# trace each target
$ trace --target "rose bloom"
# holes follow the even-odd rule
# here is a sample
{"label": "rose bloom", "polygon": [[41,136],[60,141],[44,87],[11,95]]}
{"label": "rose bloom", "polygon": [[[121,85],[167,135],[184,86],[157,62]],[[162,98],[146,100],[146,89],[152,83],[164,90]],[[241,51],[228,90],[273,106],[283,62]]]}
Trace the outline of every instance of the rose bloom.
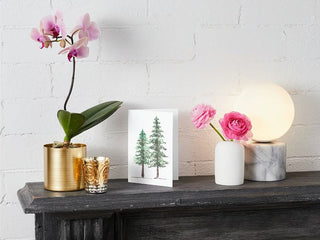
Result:
{"label": "rose bloom", "polygon": [[252,135],[251,131],[252,127],[251,122],[247,116],[238,112],[233,111],[224,115],[224,118],[219,121],[220,124],[223,130],[225,137],[229,139],[241,140],[245,140],[246,142],[250,137],[251,139]]}
{"label": "rose bloom", "polygon": [[192,122],[196,128],[201,129],[202,129],[208,126],[214,117],[216,113],[216,111],[212,106],[204,104],[200,104],[196,106],[195,106],[192,111],[191,114],[191,118]]}

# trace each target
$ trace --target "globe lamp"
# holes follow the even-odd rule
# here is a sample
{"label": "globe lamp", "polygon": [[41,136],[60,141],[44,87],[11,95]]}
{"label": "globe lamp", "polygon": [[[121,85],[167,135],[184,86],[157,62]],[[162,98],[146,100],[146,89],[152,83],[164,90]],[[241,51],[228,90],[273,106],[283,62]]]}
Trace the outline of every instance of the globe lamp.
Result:
{"label": "globe lamp", "polygon": [[290,96],[286,90],[278,85],[271,83],[260,84],[252,85],[244,90],[240,95],[238,100],[236,109],[240,112],[245,114],[250,118],[252,125],[253,141],[245,144],[246,159],[245,178],[249,180],[264,181],[273,181],[285,179],[286,169],[286,143],[278,141],[291,127],[294,117],[294,105]]}

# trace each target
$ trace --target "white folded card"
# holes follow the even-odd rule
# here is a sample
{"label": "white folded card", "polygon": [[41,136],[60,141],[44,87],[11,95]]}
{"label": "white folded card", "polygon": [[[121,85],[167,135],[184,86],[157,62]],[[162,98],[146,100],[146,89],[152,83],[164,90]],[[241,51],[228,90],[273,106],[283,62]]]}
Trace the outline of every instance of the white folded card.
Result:
{"label": "white folded card", "polygon": [[178,180],[178,111],[175,109],[144,109],[142,110],[129,110],[128,119],[128,181],[130,182],[162,186],[173,187],[173,180]]}

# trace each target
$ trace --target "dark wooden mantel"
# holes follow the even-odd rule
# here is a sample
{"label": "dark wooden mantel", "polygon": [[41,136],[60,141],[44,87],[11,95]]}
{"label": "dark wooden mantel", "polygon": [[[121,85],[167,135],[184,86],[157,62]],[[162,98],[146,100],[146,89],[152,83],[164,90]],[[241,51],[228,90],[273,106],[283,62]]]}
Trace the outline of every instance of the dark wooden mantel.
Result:
{"label": "dark wooden mantel", "polygon": [[149,239],[238,239],[320,239],[320,172],[287,173],[287,179],[279,182],[255,182],[247,181],[244,185],[231,187],[215,185],[213,177],[182,177],[174,183],[174,188],[161,187],[129,183],[125,180],[110,180],[108,192],[104,194],[88,194],[84,191],[70,192],[51,192],[43,189],[43,183],[26,183],[25,187],[18,191],[19,200],[25,213],[32,213],[36,215],[36,239]]}

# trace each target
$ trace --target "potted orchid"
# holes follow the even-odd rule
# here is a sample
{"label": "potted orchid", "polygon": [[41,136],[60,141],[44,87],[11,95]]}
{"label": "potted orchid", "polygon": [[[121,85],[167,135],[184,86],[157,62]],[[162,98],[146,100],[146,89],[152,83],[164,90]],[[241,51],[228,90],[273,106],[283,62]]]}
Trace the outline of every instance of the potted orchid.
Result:
{"label": "potted orchid", "polygon": [[216,111],[212,106],[204,104],[196,105],[191,113],[192,122],[196,128],[201,129],[205,128],[210,125],[217,134],[218,134],[222,141],[217,144],[215,150],[215,182],[220,185],[240,185],[244,183],[244,146],[238,141],[248,141],[252,136],[251,130],[252,128],[251,122],[247,116],[238,112],[234,112],[226,113],[223,118],[219,120],[220,125],[223,131],[222,135],[211,122],[215,118]]}
{"label": "potted orchid", "polygon": [[75,77],[75,73],[76,59],[84,58],[89,55],[88,43],[99,38],[100,32],[96,23],[91,21],[89,14],[85,14],[79,21],[75,28],[68,35],[63,20],[63,14],[58,10],[54,16],[50,15],[41,19],[40,24],[40,29],[33,28],[31,31],[31,38],[41,44],[40,49],[52,47],[53,43],[58,43],[62,49],[58,54],[67,54],[67,60],[72,63],[72,74],[70,88],[62,109],[57,112],[58,119],[65,133],[64,141],[44,145],[45,168],[44,170],[45,174],[44,183],[46,190],[63,191],[79,190],[84,188],[83,179],[81,168],[81,158],[86,157],[86,144],[72,144],[71,139],[76,136],[100,123],[112,115],[121,106],[122,102],[118,101],[111,101],[102,103],[95,106],[80,113],[74,113],[67,111],[67,105],[73,89]]}

